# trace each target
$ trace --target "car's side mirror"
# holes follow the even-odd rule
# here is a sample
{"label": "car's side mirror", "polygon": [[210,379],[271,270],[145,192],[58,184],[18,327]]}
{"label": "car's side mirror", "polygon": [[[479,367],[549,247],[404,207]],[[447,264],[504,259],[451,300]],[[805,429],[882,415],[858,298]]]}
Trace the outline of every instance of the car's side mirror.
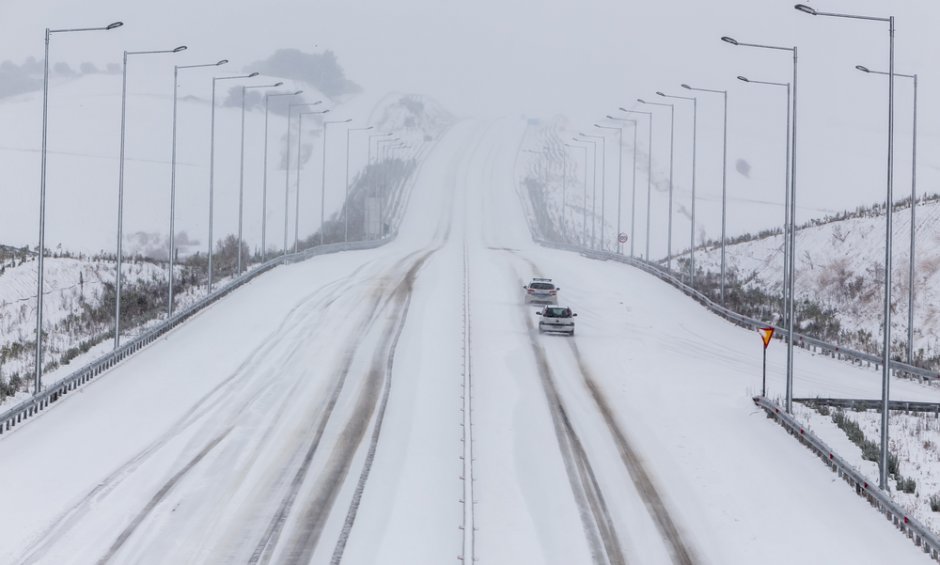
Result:
{"label": "car's side mirror", "polygon": [[536,312],[537,313],[535,314],[540,316],[543,314],[541,313],[543,312],[540,311]]}
{"label": "car's side mirror", "polygon": [[558,287],[554,290],[559,291],[562,289],[559,287]]}
{"label": "car's side mirror", "polygon": [[522,287],[525,291],[527,288],[527,286],[523,285]]}
{"label": "car's side mirror", "polygon": [[577,313],[573,313],[572,315],[573,317],[577,317],[578,315]]}

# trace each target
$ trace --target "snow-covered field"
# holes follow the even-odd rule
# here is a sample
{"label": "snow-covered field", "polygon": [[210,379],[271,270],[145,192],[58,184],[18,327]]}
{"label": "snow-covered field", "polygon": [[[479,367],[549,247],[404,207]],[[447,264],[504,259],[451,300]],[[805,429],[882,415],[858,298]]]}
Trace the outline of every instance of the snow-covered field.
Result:
{"label": "snow-covered field", "polygon": [[[532,245],[516,190],[514,162],[524,123],[507,120],[494,123],[462,123],[449,132],[421,169],[399,237],[386,248],[321,257],[263,275],[49,411],[0,439],[0,484],[18,485],[4,494],[4,507],[17,510],[0,514],[0,561],[49,563],[133,562],[154,563],[262,561],[328,563],[451,563],[461,550],[461,407],[463,355],[469,353],[473,403],[475,559],[487,563],[645,563],[686,562],[723,564],[780,563],[921,563],[928,559],[753,405],[749,397],[759,388],[760,346],[757,336],[712,316],[666,284],[620,264],[600,262]],[[879,374],[797,351],[797,395],[877,394]],[[533,309],[521,305],[520,284],[535,273],[553,277],[562,288],[562,299],[580,314],[574,339],[535,333]],[[770,348],[769,387],[774,395],[783,389],[784,348]],[[909,399],[938,400],[938,390],[900,379],[892,389]],[[468,266],[470,349],[463,352],[464,263]]]}

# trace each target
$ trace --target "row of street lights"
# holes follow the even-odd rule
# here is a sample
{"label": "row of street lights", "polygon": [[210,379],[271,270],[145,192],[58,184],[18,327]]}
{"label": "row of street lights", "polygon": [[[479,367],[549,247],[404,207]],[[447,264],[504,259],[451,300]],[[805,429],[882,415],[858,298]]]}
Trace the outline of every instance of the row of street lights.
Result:
{"label": "row of street lights", "polygon": [[[38,258],[35,364],[33,393],[38,394],[42,389],[44,266],[45,234],[50,40],[54,34],[93,31],[108,31],[123,27],[123,22],[115,22],[106,26],[88,28],[46,29],[43,83],[43,97]],[[176,54],[188,49],[183,45],[172,49],[143,51],[123,51],[123,59],[118,196],[114,330],[114,349],[120,347],[123,246],[123,219],[128,57],[142,55]],[[174,76],[169,224],[169,267],[167,295],[167,318],[174,313],[174,272],[176,257],[175,224],[176,190],[178,84],[180,70],[219,67],[228,63],[226,58],[213,63],[174,66]],[[253,72],[248,74],[212,77],[210,141],[207,292],[211,293],[213,284],[213,223],[215,160],[215,114],[217,82],[221,80],[243,80],[257,77],[259,73]],[[244,271],[243,251],[245,132],[245,99],[247,89],[268,89],[282,86],[282,81],[271,84],[242,84],[241,89],[241,125],[237,253],[236,275]],[[301,95],[303,90],[290,92],[265,92],[264,159],[261,220],[262,226],[261,246],[263,261],[267,256],[267,203],[269,98]],[[310,104],[289,104],[288,110],[287,155],[285,198],[284,253],[288,252],[287,238],[291,115],[294,107],[319,105],[321,100]],[[326,129],[328,125],[350,123],[351,119],[324,122],[323,153],[320,206],[320,244],[324,243],[323,229],[325,216]],[[298,139],[297,201],[295,223],[295,251],[299,237],[296,229],[299,218],[300,167],[299,156],[301,140]],[[371,130],[372,126],[347,130],[346,181],[345,193],[348,200],[349,184],[349,132]],[[348,242],[348,202],[344,207],[344,241]],[[309,113],[325,113],[330,110]]]}
{"label": "row of street lights", "polygon": [[[892,246],[894,144],[894,77],[910,78],[913,82],[913,146],[911,196],[911,220],[907,344],[907,363],[913,363],[914,293],[916,237],[917,100],[918,75],[896,73],[894,66],[894,45],[895,37],[894,16],[883,17],[825,12],[799,3],[794,9],[809,15],[887,23],[889,66],[887,71],[872,70],[860,65],[856,67],[860,72],[888,76],[888,124],[886,197],[883,325],[880,487],[885,490],[887,483],[887,464],[889,389],[891,346]],[[736,77],[745,83],[785,88],[787,95],[785,191],[783,300],[787,335],[795,336],[795,288],[797,163],[798,47],[741,42],[725,35],[721,40],[734,46],[788,52],[792,55],[792,78],[791,82],[755,80],[742,76]],[[682,84],[686,90],[723,95],[723,127],[721,222],[720,301],[725,303],[727,202],[727,144],[728,90],[698,88]],[[697,117],[698,100],[696,96],[678,96],[658,91],[660,97],[692,102],[692,168],[691,237],[689,253],[689,282],[695,286],[696,168]],[[639,104],[670,108],[669,197],[667,231],[667,268],[672,269],[672,241],[673,185],[675,138],[674,120],[676,103],[650,102],[638,98]],[[787,413],[792,411],[793,389],[793,338],[788,337],[785,406]],[[634,196],[631,207],[630,254],[634,255],[635,225],[635,180],[634,176]],[[596,155],[597,143],[582,133],[574,141],[592,143]],[[622,147],[622,128],[594,124],[600,128],[618,130]],[[620,231],[620,189],[618,185],[618,235]],[[586,157],[586,146],[565,144],[569,148],[584,148]],[[591,246],[597,247],[592,225]],[[607,115],[608,120],[631,121]],[[602,226],[601,247],[606,244]],[[587,230],[586,205],[583,229]],[[651,136],[653,112],[649,116]],[[647,230],[651,225],[648,207]],[[647,231],[647,260],[650,236]],[[600,223],[604,226],[605,219],[603,210]],[[632,124],[636,130],[636,120]]]}

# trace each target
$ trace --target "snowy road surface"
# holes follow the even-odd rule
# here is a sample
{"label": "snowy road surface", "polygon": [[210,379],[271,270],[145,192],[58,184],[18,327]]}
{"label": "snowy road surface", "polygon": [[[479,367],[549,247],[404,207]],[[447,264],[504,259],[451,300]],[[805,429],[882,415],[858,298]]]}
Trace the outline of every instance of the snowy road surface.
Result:
{"label": "snowy road surface", "polygon": [[[382,249],[321,257],[264,275],[49,411],[0,440],[0,563],[248,563],[441,564],[458,562],[462,541],[464,366],[469,365],[473,410],[473,554],[479,563],[613,564],[918,563],[928,559],[753,405],[749,398],[759,387],[759,337],[712,316],[675,290],[629,267],[539,248],[531,242],[514,184],[514,161],[523,125],[510,121],[460,124],[447,134],[420,169],[398,239]],[[796,395],[877,396],[880,374],[797,351]],[[579,313],[575,338],[537,334],[533,309],[521,305],[521,284],[534,274],[555,278],[564,301]],[[895,398],[938,400],[935,391],[903,380],[892,385]],[[773,396],[782,389],[783,348],[771,346],[769,387]]]}

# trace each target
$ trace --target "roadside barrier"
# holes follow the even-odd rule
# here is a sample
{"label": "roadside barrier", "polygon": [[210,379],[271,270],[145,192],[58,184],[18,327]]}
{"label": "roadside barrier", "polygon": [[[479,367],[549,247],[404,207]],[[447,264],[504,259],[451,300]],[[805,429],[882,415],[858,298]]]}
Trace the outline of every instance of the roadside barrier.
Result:
{"label": "roadside barrier", "polygon": [[328,244],[271,259],[237,278],[232,280],[196,302],[177,312],[172,316],[138,336],[128,340],[117,349],[76,370],[35,395],[0,413],[0,435],[4,434],[25,420],[42,412],[63,397],[108,370],[186,321],[197,313],[260,275],[269,271],[279,265],[299,262],[316,256],[350,250],[361,250],[379,247],[394,238],[394,234],[383,239],[344,243]]}
{"label": "roadside barrier", "polygon": [[910,515],[886,494],[846,461],[839,456],[819,438],[780,408],[777,404],[761,396],[753,397],[754,404],[766,411],[768,415],[783,427],[814,453],[841,479],[854,489],[856,494],[864,498],[900,531],[934,560],[940,562],[940,539],[924,525]]}
{"label": "roadside barrier", "polygon": [[[668,283],[698,302],[714,313],[737,325],[756,330],[760,328],[771,327],[775,328],[775,337],[783,340],[788,334],[787,328],[751,318],[733,311],[717,303],[679,279],[676,275],[657,264],[611,252],[591,250],[570,244],[561,244],[535,238],[536,242],[545,247],[575,252],[592,259],[617,261],[636,267]],[[794,345],[838,359],[860,364],[866,364],[878,369],[882,363],[882,356],[858,351],[798,333],[794,333]],[[890,368],[895,377],[901,375],[918,378],[928,382],[940,381],[940,373],[911,365],[898,361],[891,361]]]}

